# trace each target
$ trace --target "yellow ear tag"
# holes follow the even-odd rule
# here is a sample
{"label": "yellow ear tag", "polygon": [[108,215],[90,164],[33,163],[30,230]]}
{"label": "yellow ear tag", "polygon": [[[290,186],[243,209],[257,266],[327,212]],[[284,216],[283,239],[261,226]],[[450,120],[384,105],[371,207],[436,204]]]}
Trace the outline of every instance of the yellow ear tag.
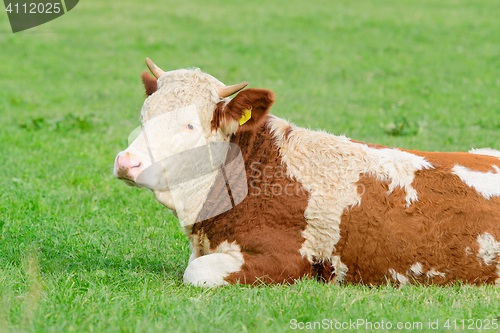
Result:
{"label": "yellow ear tag", "polygon": [[245,108],[243,116],[240,118],[239,122],[240,126],[246,123],[251,117],[251,110]]}

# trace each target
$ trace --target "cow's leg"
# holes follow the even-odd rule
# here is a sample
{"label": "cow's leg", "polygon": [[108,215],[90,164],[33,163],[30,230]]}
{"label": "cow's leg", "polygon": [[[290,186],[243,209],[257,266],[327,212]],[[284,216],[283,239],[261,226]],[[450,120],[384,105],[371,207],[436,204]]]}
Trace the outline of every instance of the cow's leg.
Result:
{"label": "cow's leg", "polygon": [[257,254],[243,253],[235,251],[229,252],[215,253],[207,255],[194,259],[189,263],[184,275],[184,283],[200,286],[209,287],[239,283],[244,284],[265,283],[263,284],[284,283],[292,283],[296,280],[312,274],[313,270],[311,263],[298,252]]}
{"label": "cow's leg", "polygon": [[256,253],[244,253],[245,262],[241,269],[231,274],[226,280],[231,284],[239,283],[242,284],[265,284],[288,283],[292,283],[304,277],[313,275],[313,266],[307,258],[301,256],[298,251],[280,251],[280,249],[275,249],[275,251],[270,251],[266,253],[254,254]]}
{"label": "cow's leg", "polygon": [[225,279],[232,273],[240,271],[241,268],[244,263],[243,257],[240,252],[229,252],[225,253],[215,253],[199,257],[190,261],[184,275],[183,279],[186,284],[190,284],[198,286],[209,287],[229,284]]}

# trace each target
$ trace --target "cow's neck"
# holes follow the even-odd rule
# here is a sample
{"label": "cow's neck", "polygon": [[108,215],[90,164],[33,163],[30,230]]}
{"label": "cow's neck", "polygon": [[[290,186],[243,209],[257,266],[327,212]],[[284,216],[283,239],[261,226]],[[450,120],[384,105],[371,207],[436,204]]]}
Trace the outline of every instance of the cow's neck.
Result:
{"label": "cow's neck", "polygon": [[265,121],[261,126],[252,131],[242,132],[238,132],[231,137],[231,144],[235,146],[239,147],[238,153],[242,158],[238,160],[243,162],[236,162],[234,151],[230,150],[225,163],[224,173],[220,170],[207,196],[196,220],[196,227],[185,230],[189,237],[191,232],[196,233],[201,226],[201,222],[205,221],[209,224],[217,220],[218,216],[234,208],[240,202],[245,199],[244,193],[248,192],[247,196],[256,196],[255,187],[251,183],[255,168],[261,170],[263,165],[266,166],[266,171],[275,172],[273,168],[277,161],[276,154],[272,154],[272,150],[278,150],[274,143],[275,141],[268,126],[268,121]]}
{"label": "cow's neck", "polygon": [[[167,191],[155,191],[155,198],[172,211],[178,217],[183,228],[187,236],[191,236],[192,227],[195,223],[200,222],[208,218],[215,217],[223,211],[218,212],[224,204],[232,205],[221,198],[228,197],[225,193],[227,190],[225,177],[232,177],[227,174],[224,175],[221,170],[183,184],[180,188],[166,192]],[[271,149],[277,149],[273,143],[274,141],[268,127],[268,121],[265,121],[262,126],[251,132],[236,133],[231,136],[230,143],[237,145],[240,148],[245,167],[247,180],[252,167],[252,163],[266,163],[266,161],[254,161],[254,153],[256,149],[265,149],[267,153]],[[229,172],[226,166],[226,173]],[[227,150],[223,154],[227,155]],[[227,159],[232,159],[228,155]],[[227,209],[232,209],[230,205]]]}
{"label": "cow's neck", "polygon": [[193,224],[201,209],[209,191],[216,178],[216,174],[212,173],[184,183],[179,187],[169,191],[154,191],[155,198],[166,207],[169,208],[180,221],[181,226],[188,226]]}
{"label": "cow's neck", "polygon": [[[190,227],[196,220],[217,177],[217,171],[212,173],[187,181],[172,189],[166,190],[153,190],[155,197],[161,204],[170,209],[173,213],[180,221],[181,226],[185,228],[187,234],[189,234]],[[217,153],[224,160],[227,154],[228,149],[228,145],[217,145]],[[219,135],[212,139],[216,142],[229,142],[230,138]],[[215,158],[215,151],[211,150],[211,156],[212,164]],[[211,165],[213,170],[217,170],[217,165]],[[218,160],[222,159],[219,156]]]}

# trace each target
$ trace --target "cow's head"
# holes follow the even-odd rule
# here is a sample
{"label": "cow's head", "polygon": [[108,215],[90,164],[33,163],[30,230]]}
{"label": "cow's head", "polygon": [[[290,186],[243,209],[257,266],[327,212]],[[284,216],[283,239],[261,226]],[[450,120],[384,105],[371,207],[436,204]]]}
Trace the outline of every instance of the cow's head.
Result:
{"label": "cow's head", "polygon": [[[216,169],[224,158],[230,144],[212,144],[214,143],[228,143],[233,135],[239,132],[250,131],[261,125],[273,102],[273,92],[261,89],[246,89],[240,92],[232,99],[228,97],[244,88],[247,82],[231,86],[226,86],[215,78],[196,69],[164,72],[150,60],[146,59],[147,65],[156,78],[152,78],[145,72],[142,77],[148,96],[141,110],[142,127],[140,133],[127,149],[119,153],[115,160],[114,175],[128,184],[151,189],[162,204],[175,211],[193,212],[200,207],[188,207],[192,202],[203,203],[204,196],[214,177],[200,171],[207,168]],[[209,150],[208,155],[202,156],[207,150],[207,145],[218,148]]]}

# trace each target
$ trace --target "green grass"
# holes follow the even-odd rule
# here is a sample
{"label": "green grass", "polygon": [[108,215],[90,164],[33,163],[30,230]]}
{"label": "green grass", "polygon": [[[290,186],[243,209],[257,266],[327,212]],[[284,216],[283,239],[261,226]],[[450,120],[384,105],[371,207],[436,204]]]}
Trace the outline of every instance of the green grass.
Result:
{"label": "green grass", "polygon": [[427,322],[439,319],[441,332],[446,319],[493,319],[500,315],[500,289],[492,287],[429,287],[413,286],[400,290],[394,287],[330,286],[307,280],[292,286],[256,287],[235,286],[208,290],[184,286],[181,279],[189,256],[189,245],[175,218],[145,191],[128,187],[111,177],[115,154],[126,147],[128,133],[136,127],[144,93],[139,79],[147,55],[165,70],[197,66],[229,85],[247,80],[251,86],[272,89],[278,97],[272,112],[302,126],[321,128],[359,140],[412,149],[452,151],[481,147],[500,148],[500,2],[496,0],[444,0],[274,1],[213,0],[203,1],[87,1],[81,1],[69,14],[37,28],[12,35],[6,14],[0,14],[0,155],[2,162],[0,185],[0,332],[189,332],[218,331],[281,332],[290,330],[290,321],[353,320],[404,322]]}

